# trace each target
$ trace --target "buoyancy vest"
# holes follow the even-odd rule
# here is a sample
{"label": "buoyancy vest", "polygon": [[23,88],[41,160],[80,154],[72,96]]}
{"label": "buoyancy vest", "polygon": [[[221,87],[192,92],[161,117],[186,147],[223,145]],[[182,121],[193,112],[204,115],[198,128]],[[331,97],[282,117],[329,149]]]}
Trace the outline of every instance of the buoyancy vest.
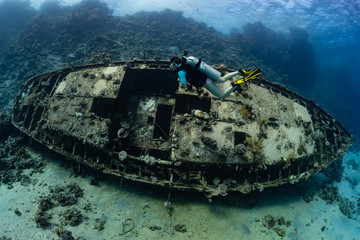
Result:
{"label": "buoyancy vest", "polygon": [[178,69],[177,68],[177,73],[180,71],[184,70],[186,71],[186,75],[185,76],[188,83],[197,88],[203,87],[204,83],[205,84],[207,77],[208,76],[204,74],[192,67],[185,63],[182,63]]}

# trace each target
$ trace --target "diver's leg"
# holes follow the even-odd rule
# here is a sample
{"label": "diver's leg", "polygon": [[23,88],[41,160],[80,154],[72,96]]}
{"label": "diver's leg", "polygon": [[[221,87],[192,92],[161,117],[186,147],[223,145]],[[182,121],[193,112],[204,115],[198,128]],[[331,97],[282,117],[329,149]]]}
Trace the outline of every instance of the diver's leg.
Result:
{"label": "diver's leg", "polygon": [[222,91],[213,81],[208,81],[204,86],[207,90],[217,97],[224,99],[230,95],[237,87],[237,86],[232,87],[228,89],[223,92]]}
{"label": "diver's leg", "polygon": [[236,72],[232,72],[227,74],[226,75],[221,77],[217,80],[214,82],[218,83],[222,83],[229,80],[235,76],[240,74],[237,70]]}
{"label": "diver's leg", "polygon": [[233,86],[235,87],[231,87],[224,91],[223,95],[223,99],[227,98],[238,86]]}

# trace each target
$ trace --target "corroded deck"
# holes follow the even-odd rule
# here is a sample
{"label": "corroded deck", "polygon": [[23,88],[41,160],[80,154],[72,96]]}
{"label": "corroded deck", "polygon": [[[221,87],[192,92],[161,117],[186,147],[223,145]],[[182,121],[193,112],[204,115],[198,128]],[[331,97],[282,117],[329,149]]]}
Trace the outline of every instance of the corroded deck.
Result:
{"label": "corroded deck", "polygon": [[[353,142],[353,138],[340,123],[314,103],[290,91],[281,85],[272,83],[263,79],[253,81],[243,90],[235,93],[225,100],[221,100],[206,94],[199,95],[195,92],[185,92],[179,89],[176,75],[168,67],[168,63],[159,61],[117,62],[110,66],[96,65],[68,68],[32,78],[21,90],[14,104],[13,124],[22,131],[41,143],[71,159],[105,173],[119,176],[131,180],[178,189],[203,191],[210,195],[225,195],[227,191],[239,191],[245,193],[257,189],[295,182],[321,170],[343,155]],[[218,68],[225,73],[227,69]]]}

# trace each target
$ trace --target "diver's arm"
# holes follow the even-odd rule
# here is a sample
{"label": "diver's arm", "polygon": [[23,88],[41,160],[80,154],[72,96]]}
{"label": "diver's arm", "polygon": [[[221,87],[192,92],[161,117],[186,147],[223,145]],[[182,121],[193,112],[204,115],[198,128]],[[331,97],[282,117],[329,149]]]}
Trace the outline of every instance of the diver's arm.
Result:
{"label": "diver's arm", "polygon": [[179,79],[180,77],[181,86],[182,88],[187,89],[186,73],[186,71],[182,71],[184,70],[178,72]]}

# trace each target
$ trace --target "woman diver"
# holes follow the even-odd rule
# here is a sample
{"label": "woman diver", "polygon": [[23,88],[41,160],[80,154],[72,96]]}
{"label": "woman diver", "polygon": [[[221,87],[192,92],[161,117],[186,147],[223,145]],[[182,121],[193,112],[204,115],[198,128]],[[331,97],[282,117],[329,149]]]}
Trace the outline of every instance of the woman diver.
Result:
{"label": "woman diver", "polygon": [[[247,71],[241,69],[238,71],[229,73],[222,77],[220,72],[212,68],[201,60],[191,56],[187,58],[187,51],[184,51],[184,56],[180,57],[175,56],[171,58],[170,63],[170,68],[174,70],[177,73],[181,83],[181,88],[188,89],[188,82],[192,86],[199,88],[204,87],[210,92],[217,97],[224,99],[230,95],[240,84],[246,82],[248,77]],[[247,75],[244,80],[240,80],[233,83],[231,87],[223,91],[215,84],[217,83],[223,83],[231,79],[235,76],[242,74]]]}

